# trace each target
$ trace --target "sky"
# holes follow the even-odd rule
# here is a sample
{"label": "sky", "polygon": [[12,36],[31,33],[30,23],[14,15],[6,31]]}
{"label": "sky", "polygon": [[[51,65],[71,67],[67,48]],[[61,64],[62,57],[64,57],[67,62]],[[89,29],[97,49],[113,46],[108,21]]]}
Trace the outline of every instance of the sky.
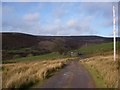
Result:
{"label": "sky", "polygon": [[[107,2],[2,2],[2,32],[19,32],[26,33],[34,35],[57,36],[72,36],[91,35],[95,35],[100,36],[109,37],[113,36],[113,24],[112,9],[112,5],[114,4],[116,8],[116,15],[117,23],[120,21],[117,17],[118,17],[118,5],[117,3]],[[118,32],[118,25],[116,25],[117,30]]]}

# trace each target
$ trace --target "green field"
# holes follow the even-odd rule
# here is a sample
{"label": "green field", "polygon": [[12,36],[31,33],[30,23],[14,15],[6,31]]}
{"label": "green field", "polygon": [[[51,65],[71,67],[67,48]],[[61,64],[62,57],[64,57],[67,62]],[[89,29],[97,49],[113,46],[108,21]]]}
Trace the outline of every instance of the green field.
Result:
{"label": "green field", "polygon": [[[95,45],[91,45],[87,47],[79,48],[81,49],[75,50],[86,55],[92,55],[96,54],[103,55],[109,53],[107,54],[112,54],[113,52],[113,43],[111,42],[109,43],[104,43]],[[116,45],[117,50],[119,45],[120,47],[120,43],[117,42]],[[118,54],[118,51],[117,52]]]}
{"label": "green field", "polygon": [[65,58],[69,56],[67,56],[61,55],[57,53],[50,53],[48,54],[36,56],[32,56],[28,57],[19,58],[12,60],[4,60],[3,63],[12,63],[24,61],[32,61],[39,60],[43,60],[56,59]]}

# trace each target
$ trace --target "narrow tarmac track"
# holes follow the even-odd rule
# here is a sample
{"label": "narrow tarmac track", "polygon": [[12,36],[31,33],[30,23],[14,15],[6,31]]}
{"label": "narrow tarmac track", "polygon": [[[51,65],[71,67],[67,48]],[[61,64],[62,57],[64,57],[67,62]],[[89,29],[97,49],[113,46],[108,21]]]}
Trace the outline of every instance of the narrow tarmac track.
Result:
{"label": "narrow tarmac track", "polygon": [[72,61],[65,67],[58,72],[43,83],[41,83],[43,84],[38,87],[41,88],[95,88],[95,83],[92,78],[88,71],[87,72],[86,68],[82,67],[84,66],[82,65],[77,61],[79,60],[76,60]]}

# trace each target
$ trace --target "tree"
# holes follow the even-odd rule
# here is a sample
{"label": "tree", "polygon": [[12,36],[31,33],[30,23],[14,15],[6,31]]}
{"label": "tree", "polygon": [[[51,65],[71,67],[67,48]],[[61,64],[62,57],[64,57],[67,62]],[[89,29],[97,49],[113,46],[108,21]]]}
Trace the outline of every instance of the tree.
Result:
{"label": "tree", "polygon": [[66,51],[65,45],[65,41],[63,39],[59,38],[55,40],[54,39],[54,43],[55,43],[53,47],[53,51],[57,52],[61,54],[64,54]]}

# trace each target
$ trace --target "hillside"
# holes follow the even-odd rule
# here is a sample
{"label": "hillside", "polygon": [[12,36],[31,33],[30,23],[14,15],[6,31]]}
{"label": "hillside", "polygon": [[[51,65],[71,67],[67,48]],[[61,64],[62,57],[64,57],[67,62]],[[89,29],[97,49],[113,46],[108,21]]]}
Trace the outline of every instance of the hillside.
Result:
{"label": "hillside", "polygon": [[3,50],[10,49],[17,49],[25,47],[30,47],[36,45],[38,41],[37,42],[37,37],[31,35],[19,33],[2,33],[2,48]]}
{"label": "hillside", "polygon": [[[104,55],[108,54],[106,55],[113,54],[113,42],[108,42],[110,43],[104,43],[96,45],[89,45],[91,46],[81,48],[77,50],[77,51],[86,55],[94,55],[92,56],[97,55]],[[120,43],[118,42],[116,42],[116,50],[117,50],[116,52],[118,55],[118,51],[120,48],[119,49]]]}
{"label": "hillside", "polygon": [[[111,38],[107,38],[96,36],[35,36],[27,34],[19,33],[2,33],[2,48],[3,50],[8,49],[16,49],[28,47],[36,47],[34,46],[40,47],[45,44],[47,45],[48,43],[49,45],[55,43],[56,40],[60,40],[64,41],[66,47],[68,47],[72,49],[79,48],[82,46],[84,46],[86,43],[86,45],[89,44],[87,45],[91,44],[96,43],[111,42],[112,40]],[[40,45],[42,45],[40,46],[38,45]],[[49,48],[48,46],[47,48]]]}
{"label": "hillside", "polygon": [[65,51],[67,51],[77,49],[83,47],[87,47],[92,44],[99,44],[107,42],[111,42],[112,40],[112,38],[108,38],[97,36],[36,36],[27,34],[11,32],[7,32],[2,33],[2,51],[3,55],[2,58],[3,60],[16,58],[30,56],[34,56],[48,53],[60,51],[58,52],[63,53]]}

